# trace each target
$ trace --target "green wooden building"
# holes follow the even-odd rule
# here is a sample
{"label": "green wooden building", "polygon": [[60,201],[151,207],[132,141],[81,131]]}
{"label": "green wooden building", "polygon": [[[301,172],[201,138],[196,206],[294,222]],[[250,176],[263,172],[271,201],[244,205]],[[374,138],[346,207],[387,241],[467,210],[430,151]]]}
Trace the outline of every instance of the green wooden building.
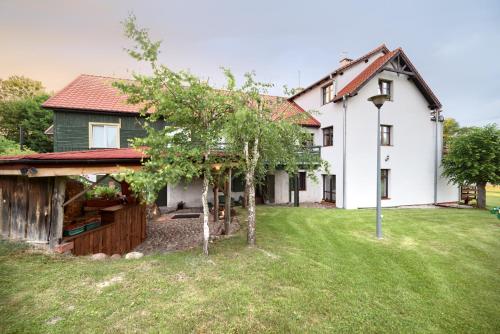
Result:
{"label": "green wooden building", "polygon": [[53,127],[54,147],[55,152],[117,147],[122,148],[129,147],[131,139],[144,136],[145,132],[141,125],[141,121],[139,115],[127,115],[112,113],[108,113],[89,111],[82,112],[82,111],[54,109],[54,123]]}

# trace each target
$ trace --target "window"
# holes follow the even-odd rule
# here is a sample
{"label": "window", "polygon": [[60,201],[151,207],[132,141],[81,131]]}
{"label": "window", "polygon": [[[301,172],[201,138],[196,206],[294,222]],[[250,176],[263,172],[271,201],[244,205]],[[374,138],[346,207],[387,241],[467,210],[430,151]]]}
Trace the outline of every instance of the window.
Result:
{"label": "window", "polygon": [[322,103],[323,105],[328,103],[332,101],[334,97],[333,83],[330,83],[329,85],[322,87]]}
{"label": "window", "polygon": [[306,176],[306,172],[299,172],[299,191],[305,191],[306,189],[306,181],[307,177]]}
{"label": "window", "polygon": [[392,98],[392,81],[386,80],[381,79],[380,81],[379,79],[379,93],[388,95],[391,100]]}
{"label": "window", "polygon": [[333,146],[333,126],[329,126],[331,127],[323,128],[323,146]]}
{"label": "window", "polygon": [[323,200],[333,202],[335,202],[336,198],[336,176],[334,175],[323,175]]}
{"label": "window", "polygon": [[385,199],[389,198],[388,194],[388,190],[389,182],[388,184],[389,174],[389,170],[387,169],[381,169],[381,198]]}
{"label": "window", "polygon": [[381,143],[379,143],[383,146],[388,146],[392,145],[392,126],[388,125],[382,125],[380,126],[381,138]]}
{"label": "window", "polygon": [[119,124],[90,123],[89,122],[90,140],[90,148],[120,148],[119,132],[120,126]]}

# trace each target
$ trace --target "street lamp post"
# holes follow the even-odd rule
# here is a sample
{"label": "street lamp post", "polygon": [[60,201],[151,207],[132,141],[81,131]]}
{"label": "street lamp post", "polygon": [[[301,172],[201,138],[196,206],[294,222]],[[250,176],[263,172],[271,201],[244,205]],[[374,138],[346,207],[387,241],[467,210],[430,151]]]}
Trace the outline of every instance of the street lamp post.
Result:
{"label": "street lamp post", "polygon": [[377,174],[377,186],[376,192],[377,196],[376,205],[376,234],[378,239],[382,239],[381,204],[381,157],[380,159],[381,153],[380,122],[380,110],[385,101],[389,100],[389,96],[385,94],[380,94],[371,97],[367,100],[372,102],[376,106],[377,110]]}

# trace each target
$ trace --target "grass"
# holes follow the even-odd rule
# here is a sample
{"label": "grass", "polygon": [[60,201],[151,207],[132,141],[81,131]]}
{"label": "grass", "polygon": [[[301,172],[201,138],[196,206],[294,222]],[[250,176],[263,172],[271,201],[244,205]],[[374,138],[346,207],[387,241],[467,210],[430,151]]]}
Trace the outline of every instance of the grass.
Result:
{"label": "grass", "polygon": [[[30,333],[211,332],[312,332],[499,333],[500,327],[500,220],[484,210],[430,209],[398,209],[384,210],[384,238],[381,242],[374,238],[374,210],[349,211],[296,208],[258,207],[258,248],[246,248],[244,234],[213,244],[209,258],[200,255],[200,249],[163,255],[147,256],[139,260],[125,260],[94,262],[82,257],[50,256],[31,251],[22,245],[0,242],[0,333]],[[488,197],[498,202],[500,190]]]}
{"label": "grass", "polygon": [[487,185],[487,207],[490,208],[496,207],[500,207],[500,186],[493,186],[489,185],[488,187]]}

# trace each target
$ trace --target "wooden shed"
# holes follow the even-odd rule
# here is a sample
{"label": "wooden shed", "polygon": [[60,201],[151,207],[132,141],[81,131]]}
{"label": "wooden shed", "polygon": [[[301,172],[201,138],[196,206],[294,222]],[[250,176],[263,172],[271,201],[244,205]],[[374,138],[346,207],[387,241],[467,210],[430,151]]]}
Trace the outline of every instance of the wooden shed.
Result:
{"label": "wooden shed", "polygon": [[131,198],[128,187],[123,191],[122,203],[115,203],[111,206],[99,208],[96,212],[94,224],[85,225],[85,229],[74,235],[62,235],[65,223],[65,210],[68,204],[83,194],[85,190],[70,198],[65,198],[66,186],[70,176],[89,175],[108,175],[122,172],[126,169],[139,169],[144,158],[143,153],[130,148],[123,149],[107,149],[87,151],[73,151],[56,153],[32,154],[20,156],[0,157],[0,229],[3,238],[21,240],[39,244],[46,244],[49,248],[62,251],[68,250],[77,255],[83,255],[102,252],[110,255],[117,253],[122,254],[131,250],[144,241],[146,237],[146,211],[144,206]]}

